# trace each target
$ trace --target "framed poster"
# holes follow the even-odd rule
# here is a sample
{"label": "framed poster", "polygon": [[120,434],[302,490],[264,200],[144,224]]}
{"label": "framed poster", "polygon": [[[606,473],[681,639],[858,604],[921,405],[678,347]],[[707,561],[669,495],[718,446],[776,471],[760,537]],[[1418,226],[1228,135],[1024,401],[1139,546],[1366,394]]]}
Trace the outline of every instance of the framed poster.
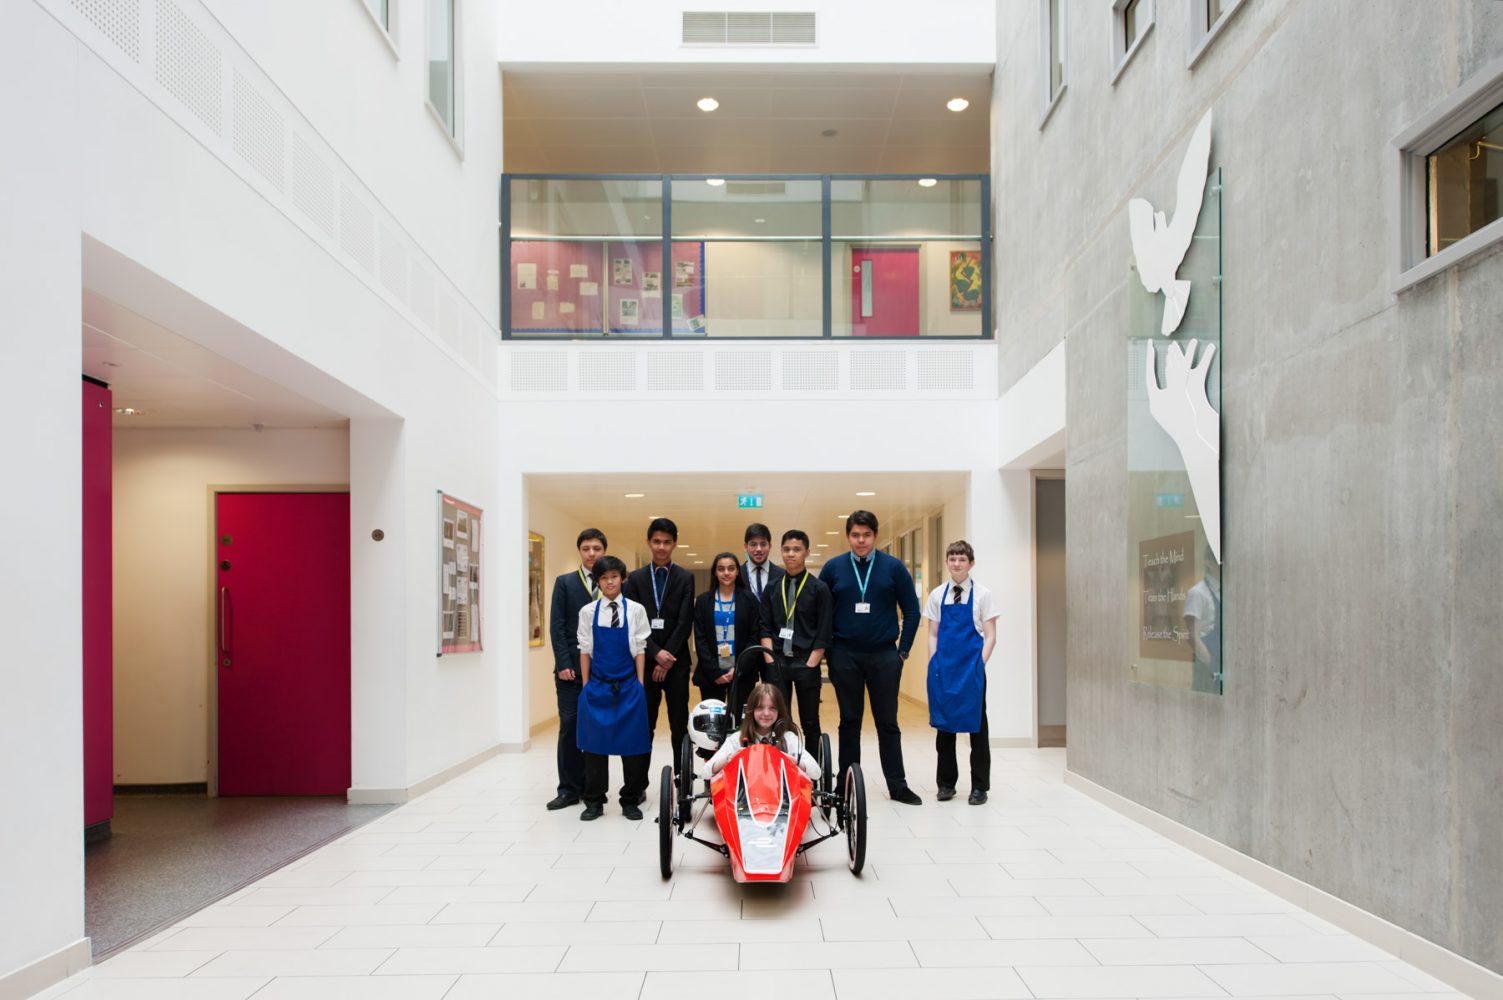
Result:
{"label": "framed poster", "polygon": [[482,510],[439,491],[439,570],[438,655],[479,651],[483,648],[481,632],[481,594]]}
{"label": "framed poster", "polygon": [[535,533],[529,532],[528,541],[528,577],[527,581],[528,619],[529,647],[540,647],[544,644],[543,631],[544,614],[543,591],[544,557],[544,537]]}
{"label": "framed poster", "polygon": [[981,307],[982,269],[980,250],[950,251],[949,275],[950,311],[979,311]]}

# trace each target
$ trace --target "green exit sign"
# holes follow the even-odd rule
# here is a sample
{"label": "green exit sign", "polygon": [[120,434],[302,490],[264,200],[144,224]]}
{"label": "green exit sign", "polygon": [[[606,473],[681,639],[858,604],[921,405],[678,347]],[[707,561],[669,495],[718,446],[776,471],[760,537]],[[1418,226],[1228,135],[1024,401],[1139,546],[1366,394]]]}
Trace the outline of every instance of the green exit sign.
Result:
{"label": "green exit sign", "polygon": [[738,509],[762,509],[765,495],[760,494],[742,494],[738,496]]}

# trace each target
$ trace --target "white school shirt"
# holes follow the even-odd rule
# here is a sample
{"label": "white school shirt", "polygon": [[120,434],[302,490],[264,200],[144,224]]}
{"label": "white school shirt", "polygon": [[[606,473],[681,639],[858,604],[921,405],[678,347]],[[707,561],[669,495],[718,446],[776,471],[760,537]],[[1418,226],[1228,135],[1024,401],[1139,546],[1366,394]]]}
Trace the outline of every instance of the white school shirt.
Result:
{"label": "white school shirt", "polygon": [[613,602],[603,596],[581,608],[578,622],[577,635],[580,654],[593,655],[595,612],[598,605],[606,605],[601,610],[601,624],[608,626],[610,621],[610,604],[625,605],[627,613],[625,620],[628,630],[629,648],[632,656],[644,654],[650,633],[650,623],[645,608],[637,601],[628,601],[619,595]]}
{"label": "white school shirt", "polygon": [[[1000,617],[1000,612],[995,608],[993,596],[989,589],[968,577],[962,584],[962,604],[966,594],[970,592],[974,626],[978,634],[983,634],[983,622]],[[956,603],[953,590],[955,585],[953,580],[947,580],[945,584],[934,589],[928,597],[922,616],[935,621],[940,621],[943,605]]]}
{"label": "white school shirt", "polygon": [[[790,731],[784,734],[782,750],[793,758],[799,767],[811,781],[817,781],[821,776],[822,770],[818,762],[808,752],[804,751],[797,736]],[[739,730],[731,733],[719,749],[706,764],[704,770],[710,776],[720,773],[744,747]]]}
{"label": "white school shirt", "polygon": [[1204,637],[1216,628],[1217,624],[1215,601],[1220,598],[1219,587],[1219,580],[1213,580],[1208,577],[1204,578],[1193,586],[1187,594],[1183,610],[1183,617],[1195,617],[1200,636]]}

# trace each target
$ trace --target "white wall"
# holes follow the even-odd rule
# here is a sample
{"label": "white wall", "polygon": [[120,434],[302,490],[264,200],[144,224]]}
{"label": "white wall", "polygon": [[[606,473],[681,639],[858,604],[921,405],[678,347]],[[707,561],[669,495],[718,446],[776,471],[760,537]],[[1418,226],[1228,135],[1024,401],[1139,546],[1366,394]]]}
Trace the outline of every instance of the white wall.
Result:
{"label": "white wall", "polygon": [[114,781],[121,784],[187,783],[208,781],[208,723],[213,709],[209,685],[212,620],[212,487],[325,485],[343,489],[348,482],[348,431],[343,429],[278,429],[156,430],[117,429],[113,435],[114,621]]}
{"label": "white wall", "polygon": [[[996,51],[995,4],[986,0],[947,0],[941,8],[917,8],[900,0],[819,0],[779,8],[817,12],[819,44],[810,47],[770,46],[757,48],[689,47],[681,44],[681,5],[664,4],[625,4],[604,0],[580,0],[567,6],[567,21],[559,15],[563,8],[546,5],[508,4],[506,17],[498,23],[497,48],[502,64],[559,62],[680,64],[701,62],[879,64],[891,63],[994,64]],[[730,0],[708,9],[765,11],[770,8],[761,0]]]}
{"label": "white wall", "polygon": [[[554,658],[552,642],[548,632],[548,623],[553,610],[552,590],[555,579],[560,575],[576,570],[579,565],[578,552],[574,544],[580,530],[588,526],[577,522],[572,516],[549,505],[528,501],[527,530],[544,536],[544,645],[527,649],[528,707],[529,730],[535,730],[557,718],[557,707],[553,679]],[[618,539],[618,545],[624,548],[628,540]]]}

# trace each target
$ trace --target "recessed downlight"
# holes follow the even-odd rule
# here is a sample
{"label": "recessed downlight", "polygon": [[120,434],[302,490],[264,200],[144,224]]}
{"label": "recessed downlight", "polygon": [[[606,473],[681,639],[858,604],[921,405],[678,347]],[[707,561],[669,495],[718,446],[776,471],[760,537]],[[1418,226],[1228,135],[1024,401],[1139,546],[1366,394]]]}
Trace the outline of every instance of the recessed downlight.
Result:
{"label": "recessed downlight", "polygon": [[700,99],[696,103],[698,108],[702,111],[707,113],[715,111],[719,106],[719,101],[709,95]]}
{"label": "recessed downlight", "polygon": [[931,188],[937,185],[937,179],[933,178],[923,178],[918,180],[918,185],[925,188]]}
{"label": "recessed downlight", "polygon": [[816,548],[823,548],[830,547],[830,543],[816,543]]}
{"label": "recessed downlight", "polygon": [[706,178],[706,184],[713,187],[717,187],[724,186],[725,182],[724,178]]}
{"label": "recessed downlight", "polygon": [[629,499],[635,499],[642,498],[646,495],[643,493],[626,493],[622,495]]}
{"label": "recessed downlight", "polygon": [[946,102],[946,107],[953,112],[960,112],[965,110],[969,105],[969,101],[962,97],[955,97]]}
{"label": "recessed downlight", "polygon": [[754,219],[754,223],[761,224],[765,223],[765,218],[758,217]]}
{"label": "recessed downlight", "polygon": [[870,497],[876,495],[875,491],[858,491],[855,495],[859,497]]}

